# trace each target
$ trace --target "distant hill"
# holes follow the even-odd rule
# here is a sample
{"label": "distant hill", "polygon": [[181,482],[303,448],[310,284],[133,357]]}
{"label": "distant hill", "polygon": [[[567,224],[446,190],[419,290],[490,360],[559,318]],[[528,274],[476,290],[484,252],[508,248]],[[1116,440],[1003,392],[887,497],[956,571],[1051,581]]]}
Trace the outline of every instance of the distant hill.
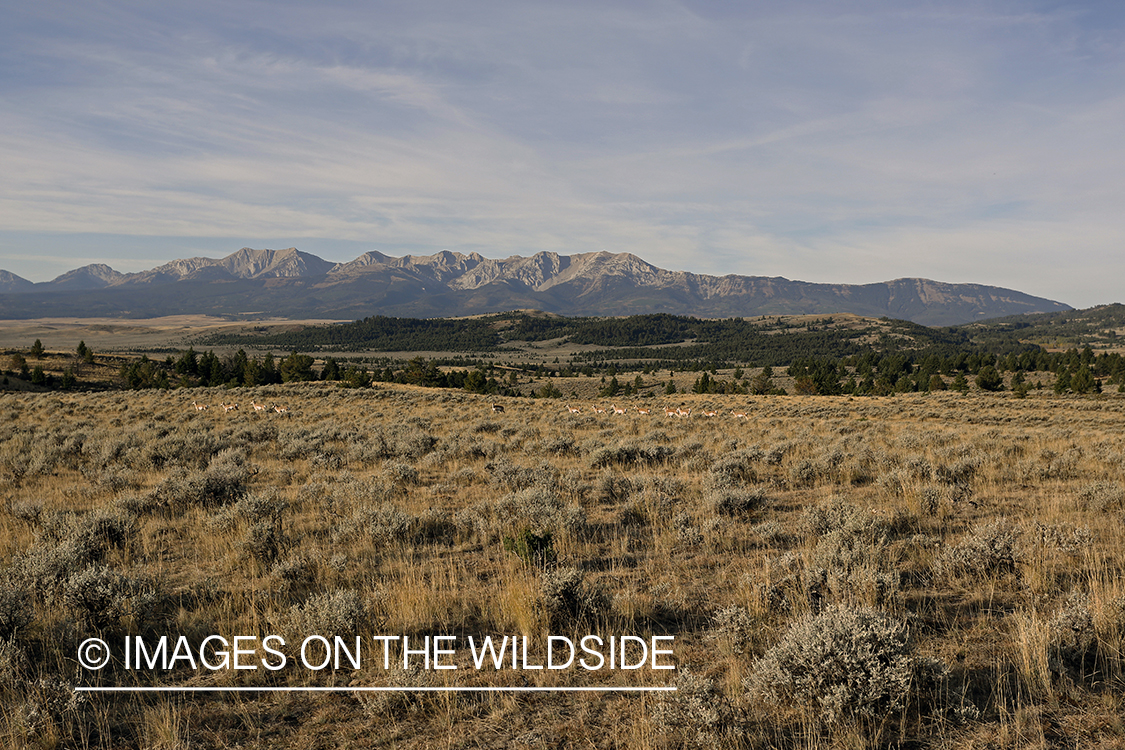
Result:
{"label": "distant hill", "polygon": [[1125,349],[1125,305],[1119,303],[1078,310],[1005,317],[965,326],[966,332],[976,340],[983,341],[1013,336],[1024,342],[1033,343],[1048,349],[1059,350],[1089,346],[1094,349]]}
{"label": "distant hill", "polygon": [[1020,353],[1039,349],[1012,336],[992,335],[987,346],[981,346],[962,328],[934,328],[899,320],[865,318],[848,314],[711,319],[655,314],[620,317],[571,318],[519,311],[463,318],[417,319],[376,316],[349,323],[308,326],[278,333],[261,330],[213,335],[204,339],[208,346],[267,348],[308,352],[322,351],[449,352],[465,353],[511,351],[545,341],[597,348],[571,352],[576,359],[678,362],[749,362],[778,366],[802,358],[838,358],[866,352],[910,352],[919,357],[981,351],[997,354]]}
{"label": "distant hill", "polygon": [[124,275],[100,264],[69,272],[50,282],[29,285],[13,274],[0,275],[0,319],[57,316],[147,317],[191,313],[230,316],[267,314],[296,318],[323,317],[359,319],[374,315],[420,318],[452,317],[519,309],[537,309],[568,316],[614,316],[661,313],[712,318],[774,315],[850,313],[865,316],[903,319],[929,326],[953,325],[1003,316],[1071,310],[1064,304],[1003,288],[973,284],[956,284],[913,278],[864,285],[816,284],[775,277],[713,276],[661,269],[632,254],[588,253],[569,256],[545,252],[501,259],[444,251],[428,256],[391,257],[371,251],[348,263],[334,264],[294,248],[274,251],[245,248],[222,259],[196,258],[175,261],[147,271]]}

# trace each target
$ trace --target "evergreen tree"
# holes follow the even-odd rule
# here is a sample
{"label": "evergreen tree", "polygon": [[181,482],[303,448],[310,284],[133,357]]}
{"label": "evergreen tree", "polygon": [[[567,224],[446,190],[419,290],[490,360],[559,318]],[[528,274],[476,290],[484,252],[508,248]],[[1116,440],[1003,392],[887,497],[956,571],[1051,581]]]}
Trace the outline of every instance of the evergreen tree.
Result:
{"label": "evergreen tree", "polygon": [[773,371],[768,367],[756,375],[750,380],[749,389],[750,393],[754,395],[766,395],[772,392],[773,386],[770,373]]}
{"label": "evergreen tree", "polygon": [[260,367],[261,384],[276,384],[282,382],[272,352],[267,352]]}
{"label": "evergreen tree", "polygon": [[1053,388],[1053,389],[1056,394],[1064,394],[1070,391],[1071,385],[1071,376],[1069,371],[1065,368],[1059,368]]}
{"label": "evergreen tree", "polygon": [[176,362],[175,369],[177,374],[189,376],[193,376],[198,374],[198,355],[190,345],[189,349],[183,353],[180,359]]}
{"label": "evergreen tree", "polygon": [[1086,364],[1082,364],[1074,374],[1070,382],[1070,388],[1075,392],[1081,394],[1086,394],[1094,391],[1096,382],[1091,371]]}
{"label": "evergreen tree", "polygon": [[225,376],[228,383],[236,386],[244,383],[248,364],[248,358],[244,350],[239,349],[236,353],[230,356],[225,360],[224,365]]}
{"label": "evergreen tree", "polygon": [[286,359],[282,360],[279,369],[282,382],[310,381],[316,379],[311,369],[314,361],[311,356],[300,354],[294,351]]}
{"label": "evergreen tree", "polygon": [[993,365],[988,364],[981,367],[975,380],[977,386],[986,391],[998,391],[1003,390],[1003,378]]}
{"label": "evergreen tree", "polygon": [[958,371],[951,386],[952,390],[964,393],[969,392],[969,384],[963,372]]}
{"label": "evergreen tree", "polygon": [[39,338],[37,338],[34,342],[30,350],[30,353],[33,358],[37,359],[41,358],[44,352],[44,348]]}
{"label": "evergreen tree", "polygon": [[471,372],[466,376],[463,388],[467,391],[475,393],[485,393],[487,389],[487,380],[484,372],[479,367]]}

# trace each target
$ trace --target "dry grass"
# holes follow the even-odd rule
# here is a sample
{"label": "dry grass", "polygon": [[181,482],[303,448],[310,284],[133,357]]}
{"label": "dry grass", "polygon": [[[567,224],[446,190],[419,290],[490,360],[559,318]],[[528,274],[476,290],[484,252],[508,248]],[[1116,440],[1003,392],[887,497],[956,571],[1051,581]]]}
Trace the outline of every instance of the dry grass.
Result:
{"label": "dry grass", "polygon": [[[562,402],[507,398],[503,415],[490,412],[490,401],[461,393],[390,386],[355,392],[318,384],[237,391],[233,401],[289,404],[290,414],[193,410],[190,403],[232,400],[222,391],[0,395],[0,745],[16,747],[671,747],[1032,746],[1125,744],[1125,533],[1125,400],[930,394],[881,399],[694,396],[652,399],[653,416],[570,416]],[[675,671],[388,671],[367,658],[361,670],[127,672],[119,662],[95,674],[76,666],[77,645],[88,637],[184,635],[195,644],[210,634],[307,634],[313,632],[430,636],[577,635],[675,635]],[[611,694],[257,694],[157,697],[74,694],[75,685],[511,685],[678,685],[674,696]],[[549,539],[550,556],[507,551],[523,531]],[[724,417],[665,418],[664,405],[715,408]],[[882,643],[893,661],[894,692],[881,688]],[[828,612],[843,634],[821,644],[816,631]]]}

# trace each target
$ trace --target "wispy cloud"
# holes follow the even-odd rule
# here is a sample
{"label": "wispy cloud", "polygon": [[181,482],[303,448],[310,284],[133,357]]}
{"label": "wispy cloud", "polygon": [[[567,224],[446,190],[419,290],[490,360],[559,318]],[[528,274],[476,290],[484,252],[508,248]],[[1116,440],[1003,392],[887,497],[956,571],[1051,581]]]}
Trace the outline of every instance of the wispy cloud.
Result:
{"label": "wispy cloud", "polygon": [[[128,3],[89,4],[64,14],[44,5],[26,4],[0,30],[0,227],[6,267],[24,276],[50,277],[87,258],[92,236],[149,238],[153,258],[169,259],[191,244],[283,237],[307,250],[365,242],[386,252],[468,248],[495,255],[536,252],[632,251],[661,266],[705,272],[779,275],[822,281],[870,282],[906,275],[1010,285],[1080,305],[1119,299],[1122,183],[1125,62],[1122,13],[1106,6],[1038,12],[1004,3],[798,3],[757,7],[680,2],[602,4],[492,3],[386,7],[238,1],[164,9]],[[17,246],[37,241],[58,251]]]}

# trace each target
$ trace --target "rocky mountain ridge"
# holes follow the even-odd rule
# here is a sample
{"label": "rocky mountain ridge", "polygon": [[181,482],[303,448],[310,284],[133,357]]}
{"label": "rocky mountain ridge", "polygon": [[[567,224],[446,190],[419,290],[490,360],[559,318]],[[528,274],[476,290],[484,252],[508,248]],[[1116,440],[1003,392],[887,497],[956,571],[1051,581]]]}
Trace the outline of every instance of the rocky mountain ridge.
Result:
{"label": "rocky mountain ridge", "polygon": [[391,257],[373,250],[347,263],[333,263],[293,248],[278,250],[244,248],[224,258],[182,258],[146,271],[124,275],[101,263],[68,272],[52,281],[34,284],[7,272],[0,272],[0,317],[44,317],[50,315],[99,315],[137,317],[191,313],[357,318],[379,314],[403,317],[443,317],[518,309],[540,309],[565,315],[628,315],[653,311],[713,318],[770,314],[849,313],[905,319],[928,325],[950,325],[1015,314],[1069,310],[1069,306],[1013,290],[977,284],[956,284],[912,278],[863,285],[817,284],[776,277],[714,276],[661,269],[632,254],[600,252],[563,255],[551,252],[497,259],[445,250],[428,256]]}

